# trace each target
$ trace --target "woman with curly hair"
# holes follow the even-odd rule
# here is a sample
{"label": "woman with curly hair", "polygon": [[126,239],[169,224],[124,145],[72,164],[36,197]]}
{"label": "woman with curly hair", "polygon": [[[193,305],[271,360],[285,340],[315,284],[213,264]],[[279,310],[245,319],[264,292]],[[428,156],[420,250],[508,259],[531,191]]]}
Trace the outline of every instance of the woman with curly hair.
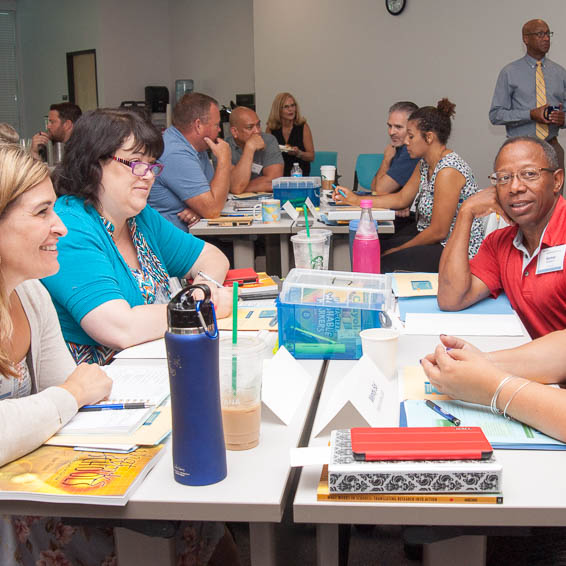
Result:
{"label": "woman with curly hair", "polygon": [[[470,166],[457,154],[446,146],[451,132],[451,118],[454,114],[455,105],[444,97],[435,107],[429,106],[422,107],[411,114],[407,127],[407,151],[412,158],[421,158],[418,166],[407,183],[399,192],[372,198],[373,206],[397,210],[406,208],[415,201],[416,213],[416,224],[409,225],[390,239],[383,242],[382,249],[381,269],[383,273],[401,270],[437,272],[441,254],[452,231],[461,203],[479,190]],[[482,223],[478,218],[472,228],[468,251],[470,257],[475,256],[482,239]],[[359,205],[360,198],[345,187],[338,187],[333,198],[338,202]]]}

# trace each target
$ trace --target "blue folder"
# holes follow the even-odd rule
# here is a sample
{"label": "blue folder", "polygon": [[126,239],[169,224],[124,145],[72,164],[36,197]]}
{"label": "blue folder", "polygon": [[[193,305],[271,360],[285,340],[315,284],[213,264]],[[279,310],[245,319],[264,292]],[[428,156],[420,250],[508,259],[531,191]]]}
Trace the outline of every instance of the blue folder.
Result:
{"label": "blue folder", "polygon": [[[399,298],[398,301],[401,321],[405,321],[407,313],[447,313],[447,311],[441,311],[438,306],[436,296],[430,296],[426,297],[421,297]],[[496,299],[489,297],[461,311],[456,311],[460,314],[513,314],[513,309],[506,295],[502,294]]]}

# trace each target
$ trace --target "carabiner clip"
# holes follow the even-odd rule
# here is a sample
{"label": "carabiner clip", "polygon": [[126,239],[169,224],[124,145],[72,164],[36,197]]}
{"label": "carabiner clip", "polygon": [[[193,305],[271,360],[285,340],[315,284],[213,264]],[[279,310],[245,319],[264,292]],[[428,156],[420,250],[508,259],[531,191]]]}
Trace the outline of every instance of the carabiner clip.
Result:
{"label": "carabiner clip", "polygon": [[212,309],[214,325],[214,333],[212,334],[209,332],[206,324],[200,309],[201,303],[204,301],[200,300],[196,302],[195,309],[197,313],[199,319],[202,325],[202,327],[206,336],[212,339],[218,338],[218,331],[217,322],[216,318],[214,305],[212,305]]}

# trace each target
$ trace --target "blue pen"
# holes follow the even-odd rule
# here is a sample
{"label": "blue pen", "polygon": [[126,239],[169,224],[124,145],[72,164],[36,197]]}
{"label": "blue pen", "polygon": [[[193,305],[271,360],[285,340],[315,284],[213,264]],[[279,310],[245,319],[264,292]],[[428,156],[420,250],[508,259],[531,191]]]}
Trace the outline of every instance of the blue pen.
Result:
{"label": "blue pen", "polygon": [[452,423],[456,426],[460,426],[461,422],[458,418],[450,414],[430,400],[426,400],[425,402],[428,407],[444,418]]}
{"label": "blue pen", "polygon": [[152,407],[152,405],[143,402],[135,403],[117,403],[101,404],[85,405],[78,410],[81,411],[86,412],[90,411],[113,410],[138,409],[143,409]]}
{"label": "blue pen", "polygon": [[[346,198],[346,194],[340,189],[338,189],[339,194],[345,198]],[[334,184],[332,184],[332,187],[335,189],[337,189],[337,186]]]}

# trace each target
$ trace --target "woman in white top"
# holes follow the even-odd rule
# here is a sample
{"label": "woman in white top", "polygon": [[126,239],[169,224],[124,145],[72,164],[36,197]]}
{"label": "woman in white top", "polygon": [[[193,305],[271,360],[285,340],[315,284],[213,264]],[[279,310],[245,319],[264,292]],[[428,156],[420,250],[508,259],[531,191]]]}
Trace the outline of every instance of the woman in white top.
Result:
{"label": "woman in white top", "polygon": [[54,308],[47,292],[36,279],[57,273],[57,241],[66,234],[66,229],[52,209],[56,198],[50,179],[47,165],[33,159],[17,146],[5,145],[0,148],[0,423],[3,434],[0,444],[0,465],[19,457],[39,446],[62,426],[67,423],[82,405],[98,401],[108,395],[111,389],[111,381],[98,366],[81,365],[76,367],[64,343]]}

